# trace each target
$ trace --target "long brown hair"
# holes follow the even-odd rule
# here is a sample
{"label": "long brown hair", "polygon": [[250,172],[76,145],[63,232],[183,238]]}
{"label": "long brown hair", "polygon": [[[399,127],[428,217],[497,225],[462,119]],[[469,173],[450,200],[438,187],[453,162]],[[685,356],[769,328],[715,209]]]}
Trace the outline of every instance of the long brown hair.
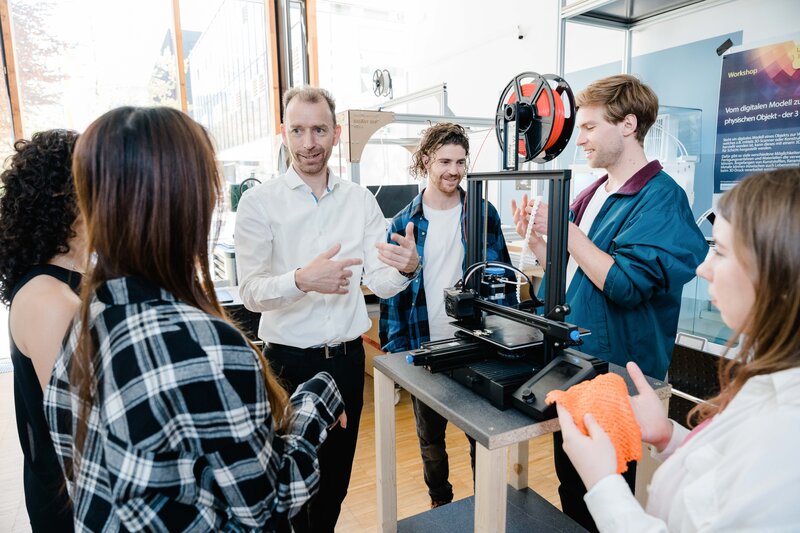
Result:
{"label": "long brown hair", "polygon": [[706,404],[695,407],[689,415],[691,420],[699,421],[723,410],[751,377],[773,373],[800,366],[800,251],[800,168],[788,168],[751,175],[722,196],[716,212],[732,225],[733,233],[733,247],[736,258],[752,271],[755,282],[755,299],[754,304],[741,329],[735,332],[728,347],[741,335],[743,339],[736,358],[731,360],[722,358],[719,371],[720,393]]}
{"label": "long brown hair", "polygon": [[[73,170],[79,207],[85,218],[90,251],[96,253],[96,262],[87,274],[82,288],[81,327],[77,349],[71,361],[70,380],[81,401],[81,405],[75,439],[76,450],[81,453],[86,436],[89,412],[97,389],[97,380],[94,374],[96,349],[90,330],[90,303],[97,288],[107,280],[127,276],[140,277],[160,286],[180,300],[213,316],[226,319],[226,315],[218,302],[209,271],[208,242],[214,212],[221,197],[221,183],[211,141],[205,129],[180,111],[165,107],[142,108],[122,107],[108,112],[92,123],[78,141],[73,158]],[[250,344],[261,363],[272,412],[277,428],[284,428],[287,416],[287,393],[277,382],[262,353]]]}

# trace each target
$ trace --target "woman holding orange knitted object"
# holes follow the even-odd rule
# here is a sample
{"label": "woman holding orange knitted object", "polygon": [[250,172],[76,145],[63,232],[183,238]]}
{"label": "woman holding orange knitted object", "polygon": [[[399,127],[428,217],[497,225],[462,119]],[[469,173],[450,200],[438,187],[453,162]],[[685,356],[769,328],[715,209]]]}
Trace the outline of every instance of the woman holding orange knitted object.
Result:
{"label": "woman holding orange knitted object", "polygon": [[627,367],[639,392],[631,401],[644,441],[654,446],[656,457],[665,461],[652,478],[646,510],[641,507],[616,471],[616,453],[610,440],[590,414],[584,418],[590,435],[580,433],[567,409],[557,406],[566,450],[588,489],[585,501],[600,531],[708,531],[723,530],[796,531],[800,524],[800,514],[795,495],[800,482],[800,467],[796,460],[800,435],[800,297],[800,168],[790,168],[749,176],[720,199],[713,233],[717,244],[696,272],[708,281],[712,302],[719,308],[723,321],[743,339],[735,360],[724,360],[720,369],[721,393],[689,414],[696,424],[692,432],[667,418],[661,403],[634,362]]}

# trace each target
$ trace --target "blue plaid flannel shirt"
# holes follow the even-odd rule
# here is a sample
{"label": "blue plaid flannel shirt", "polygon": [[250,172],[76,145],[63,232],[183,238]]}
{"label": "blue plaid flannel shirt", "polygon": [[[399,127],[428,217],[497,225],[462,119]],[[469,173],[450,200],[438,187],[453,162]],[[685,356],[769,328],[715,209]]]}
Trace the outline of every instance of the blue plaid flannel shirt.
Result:
{"label": "blue plaid flannel shirt", "polygon": [[[424,218],[422,200],[424,189],[414,200],[393,218],[387,237],[388,243],[392,233],[404,234],[407,223],[413,221],[417,250],[422,266],[421,273],[402,291],[389,299],[381,299],[379,329],[380,340],[383,351],[393,353],[416,349],[430,338],[424,281],[424,247],[428,226],[428,220]],[[493,205],[488,203],[487,260],[511,263],[502,232],[499,214]],[[466,217],[462,212],[461,225],[462,244],[466,250],[465,232]],[[459,189],[462,205],[466,194],[463,189]],[[465,263],[462,267],[462,272],[467,268]]]}

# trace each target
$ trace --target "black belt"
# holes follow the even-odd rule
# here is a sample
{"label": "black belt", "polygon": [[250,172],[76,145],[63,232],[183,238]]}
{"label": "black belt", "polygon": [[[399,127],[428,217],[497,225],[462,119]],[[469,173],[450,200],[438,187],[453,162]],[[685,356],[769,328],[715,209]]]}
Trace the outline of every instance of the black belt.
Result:
{"label": "black belt", "polygon": [[267,343],[267,349],[303,356],[327,359],[344,356],[363,346],[363,342],[360,336],[357,338],[346,342],[306,348],[302,348],[274,343]]}

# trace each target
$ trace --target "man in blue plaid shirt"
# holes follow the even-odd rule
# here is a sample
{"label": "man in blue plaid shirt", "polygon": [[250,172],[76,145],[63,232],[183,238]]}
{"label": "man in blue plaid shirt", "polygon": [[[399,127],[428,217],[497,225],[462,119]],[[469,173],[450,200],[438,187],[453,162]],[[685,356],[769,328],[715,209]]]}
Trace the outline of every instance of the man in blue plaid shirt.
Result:
{"label": "man in blue plaid shirt", "polygon": [[[393,234],[402,234],[409,222],[413,222],[415,240],[420,262],[419,273],[405,289],[393,297],[381,300],[380,339],[384,351],[393,353],[419,348],[423,342],[454,337],[454,329],[444,309],[443,289],[454,285],[465,272],[465,192],[459,185],[466,173],[469,140],[463,128],[457,124],[442,123],[431,126],[424,132],[417,151],[413,156],[410,171],[416,177],[428,179],[428,186],[405,208],[393,218],[387,239],[391,240]],[[412,396],[426,484],[434,508],[453,500],[452,486],[448,481],[449,467],[445,444],[446,419]],[[494,206],[488,204],[487,260],[510,263],[499,216]],[[474,440],[470,439],[471,458],[474,469]]]}

